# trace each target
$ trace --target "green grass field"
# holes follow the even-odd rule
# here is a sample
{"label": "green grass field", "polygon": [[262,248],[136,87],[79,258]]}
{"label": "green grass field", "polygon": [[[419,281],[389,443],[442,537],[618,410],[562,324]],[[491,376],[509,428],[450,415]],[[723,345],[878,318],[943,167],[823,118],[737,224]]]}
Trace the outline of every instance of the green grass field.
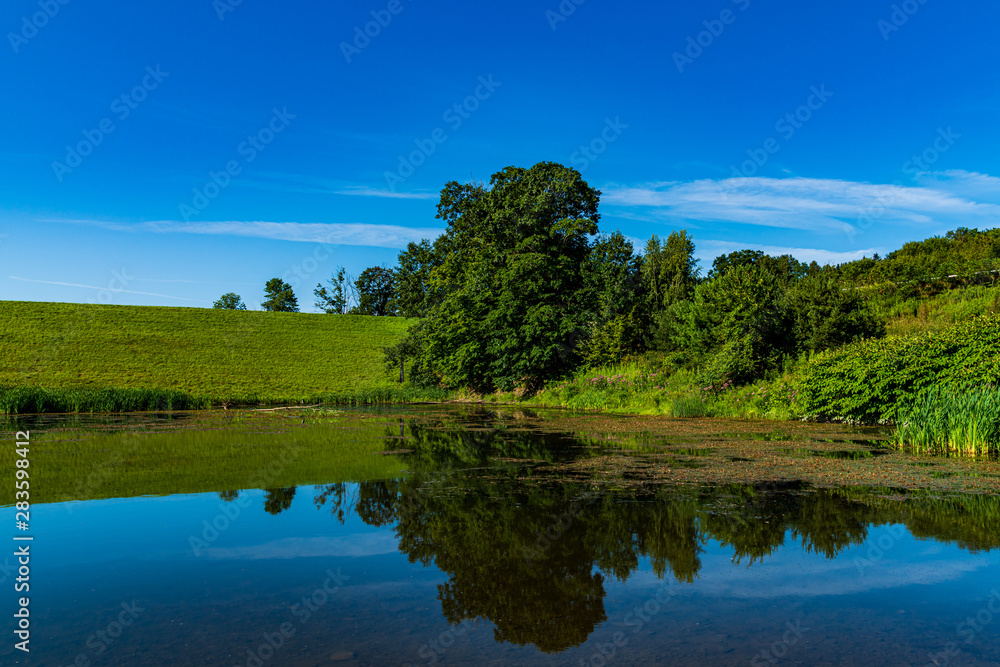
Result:
{"label": "green grass field", "polygon": [[385,395],[398,384],[398,375],[383,367],[381,347],[396,343],[414,321],[400,318],[178,308],[20,302],[0,301],[0,387],[9,390],[36,386],[58,392],[112,388],[123,390],[164,389],[212,399],[213,404],[232,399],[247,402],[286,402],[325,396]]}

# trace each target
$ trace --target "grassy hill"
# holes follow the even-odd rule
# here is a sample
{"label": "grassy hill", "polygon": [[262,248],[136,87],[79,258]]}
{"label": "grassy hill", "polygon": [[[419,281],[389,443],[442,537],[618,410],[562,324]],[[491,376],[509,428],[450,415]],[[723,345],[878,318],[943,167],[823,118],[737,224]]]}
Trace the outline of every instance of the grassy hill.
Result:
{"label": "grassy hill", "polygon": [[328,397],[362,397],[367,393],[383,395],[394,386],[393,375],[382,364],[381,347],[396,343],[414,321],[398,318],[180,308],[123,306],[0,301],[0,386],[9,390],[39,387],[60,392],[77,389],[76,396],[90,395],[99,388],[168,390],[205,399],[194,403],[253,402],[286,402]]}

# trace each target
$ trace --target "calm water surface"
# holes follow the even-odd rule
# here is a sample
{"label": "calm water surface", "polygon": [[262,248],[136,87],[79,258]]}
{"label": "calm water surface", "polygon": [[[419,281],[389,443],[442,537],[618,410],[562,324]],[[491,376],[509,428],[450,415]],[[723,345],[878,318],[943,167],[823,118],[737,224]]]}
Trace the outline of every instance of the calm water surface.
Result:
{"label": "calm water surface", "polygon": [[[699,665],[1000,664],[1000,515],[994,498],[957,499],[856,488],[815,490],[800,484],[630,487],[559,474],[559,462],[602,455],[594,443],[518,425],[491,413],[416,408],[310,421],[216,421],[203,428],[188,428],[198,417],[22,420],[17,428],[32,428],[35,504],[32,509],[31,654],[15,651],[9,631],[0,653],[5,665],[578,665],[695,664]],[[12,557],[0,557],[4,610],[14,610]],[[13,507],[0,507],[0,525],[13,526]],[[173,450],[168,470],[148,459]]]}

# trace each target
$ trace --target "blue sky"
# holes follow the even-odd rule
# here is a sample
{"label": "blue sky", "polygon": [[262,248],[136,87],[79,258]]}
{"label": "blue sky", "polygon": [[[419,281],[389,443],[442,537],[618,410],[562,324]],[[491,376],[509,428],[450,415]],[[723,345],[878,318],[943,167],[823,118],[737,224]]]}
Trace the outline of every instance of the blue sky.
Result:
{"label": "blue sky", "polygon": [[190,306],[207,306],[223,292],[235,291],[256,308],[268,277],[292,281],[304,310],[312,309],[312,288],[343,264],[354,274],[371,265],[392,264],[404,243],[440,232],[435,195],[448,180],[485,179],[504,167],[554,160],[581,169],[589,183],[603,191],[601,228],[641,239],[689,228],[703,260],[746,246],[832,263],[880,252],[960,226],[993,228],[1000,205],[998,46],[1000,7],[993,3],[843,1],[838,3],[744,0],[651,3],[556,0],[512,0],[501,5],[419,0],[266,3],[259,0],[183,0],[159,4],[65,0],[11,0],[1,15],[0,80],[10,96],[0,110],[0,299]]}

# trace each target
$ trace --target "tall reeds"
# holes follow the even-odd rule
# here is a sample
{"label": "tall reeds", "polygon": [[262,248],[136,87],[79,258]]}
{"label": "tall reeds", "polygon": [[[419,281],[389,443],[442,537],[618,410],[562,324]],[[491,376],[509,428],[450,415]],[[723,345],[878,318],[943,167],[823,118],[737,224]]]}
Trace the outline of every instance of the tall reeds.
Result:
{"label": "tall reeds", "polygon": [[1000,451],[1000,389],[993,387],[969,387],[936,385],[918,395],[909,408],[900,411],[894,436],[897,447],[911,447],[918,451],[930,453],[957,453],[973,455],[984,455]]}
{"label": "tall reeds", "polygon": [[443,400],[449,398],[449,393],[443,390],[388,386],[361,389],[353,391],[325,392],[297,395],[196,395],[181,390],[132,388],[51,388],[26,386],[22,387],[0,387],[0,414],[69,413],[111,413],[183,410],[305,404],[368,405]]}

